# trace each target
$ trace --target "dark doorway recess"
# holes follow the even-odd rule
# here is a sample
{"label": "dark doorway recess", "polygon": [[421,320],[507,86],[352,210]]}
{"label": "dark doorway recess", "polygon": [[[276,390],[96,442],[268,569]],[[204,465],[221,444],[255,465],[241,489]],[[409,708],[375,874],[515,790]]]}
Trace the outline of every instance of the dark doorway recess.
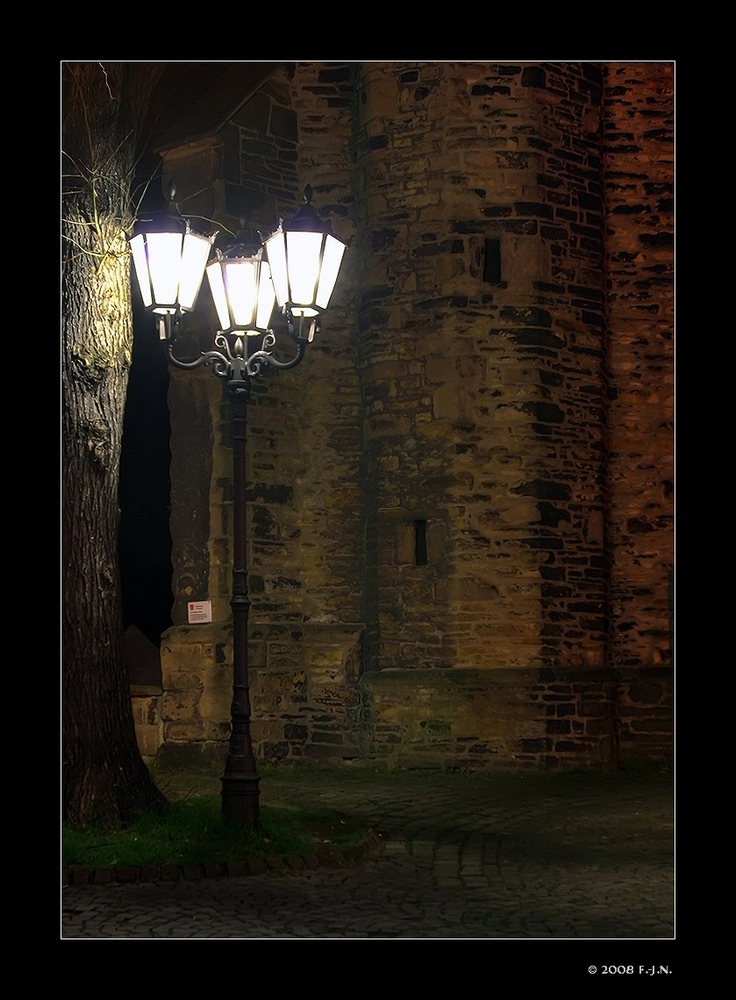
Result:
{"label": "dark doorway recess", "polygon": [[124,422],[119,496],[121,512],[120,535],[120,561],[124,630],[134,626],[158,648],[162,632],[171,626],[172,592],[171,538],[169,525],[170,505],[170,429],[167,396],[169,375],[165,356],[150,317],[141,309],[134,309],[134,345]]}

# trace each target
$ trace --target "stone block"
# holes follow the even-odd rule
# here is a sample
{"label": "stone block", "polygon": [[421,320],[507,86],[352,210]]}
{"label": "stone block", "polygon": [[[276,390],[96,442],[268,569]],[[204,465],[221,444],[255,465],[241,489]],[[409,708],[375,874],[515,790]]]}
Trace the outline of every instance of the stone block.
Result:
{"label": "stone block", "polygon": [[137,697],[132,693],[131,702],[138,748],[144,759],[154,759],[164,738],[164,731],[162,713],[162,700],[160,695]]}

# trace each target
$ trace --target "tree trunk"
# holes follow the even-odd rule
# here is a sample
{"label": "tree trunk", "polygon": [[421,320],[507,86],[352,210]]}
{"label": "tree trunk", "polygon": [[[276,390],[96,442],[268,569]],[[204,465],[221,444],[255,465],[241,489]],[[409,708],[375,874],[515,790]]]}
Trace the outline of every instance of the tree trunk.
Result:
{"label": "tree trunk", "polygon": [[64,125],[65,178],[62,232],[63,236],[62,307],[63,469],[62,473],[63,617],[62,711],[64,819],[72,826],[122,827],[143,811],[161,808],[165,803],[138,751],[122,646],[122,613],[118,558],[119,505],[118,494],[123,419],[132,346],[129,256],[124,231],[130,224],[130,187],[136,137],[127,124],[136,120],[147,91],[139,86],[145,64],[79,63],[65,66]]}

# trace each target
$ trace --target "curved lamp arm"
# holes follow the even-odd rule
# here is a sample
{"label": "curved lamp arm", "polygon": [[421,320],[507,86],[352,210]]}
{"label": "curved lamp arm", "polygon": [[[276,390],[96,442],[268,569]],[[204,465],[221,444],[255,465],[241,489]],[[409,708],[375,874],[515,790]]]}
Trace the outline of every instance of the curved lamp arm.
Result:
{"label": "curved lamp arm", "polygon": [[199,357],[191,361],[185,361],[176,357],[174,353],[176,338],[172,337],[166,341],[166,352],[168,360],[177,368],[190,370],[209,365],[216,376],[228,380],[227,390],[237,395],[250,391],[248,380],[265,373],[268,367],[280,370],[293,369],[303,360],[308,342],[308,338],[299,336],[289,329],[288,333],[296,346],[296,352],[289,360],[279,361],[271,352],[276,343],[276,334],[270,330],[264,335],[261,349],[255,352],[249,358],[245,349],[245,337],[238,335],[233,338],[234,344],[222,332],[218,332],[214,338],[215,344],[220,350],[202,352]]}

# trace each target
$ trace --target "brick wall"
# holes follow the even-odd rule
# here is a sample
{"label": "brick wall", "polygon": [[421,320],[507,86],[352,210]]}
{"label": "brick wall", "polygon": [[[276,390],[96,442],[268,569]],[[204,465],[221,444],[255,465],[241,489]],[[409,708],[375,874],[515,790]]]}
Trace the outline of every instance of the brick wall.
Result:
{"label": "brick wall", "polygon": [[673,431],[674,413],[674,250],[674,75],[672,63],[605,66],[603,171],[606,206],[606,259],[610,371],[609,467],[612,628],[612,660],[618,664],[672,664],[671,614],[672,595],[666,586],[673,570],[674,463]]}

